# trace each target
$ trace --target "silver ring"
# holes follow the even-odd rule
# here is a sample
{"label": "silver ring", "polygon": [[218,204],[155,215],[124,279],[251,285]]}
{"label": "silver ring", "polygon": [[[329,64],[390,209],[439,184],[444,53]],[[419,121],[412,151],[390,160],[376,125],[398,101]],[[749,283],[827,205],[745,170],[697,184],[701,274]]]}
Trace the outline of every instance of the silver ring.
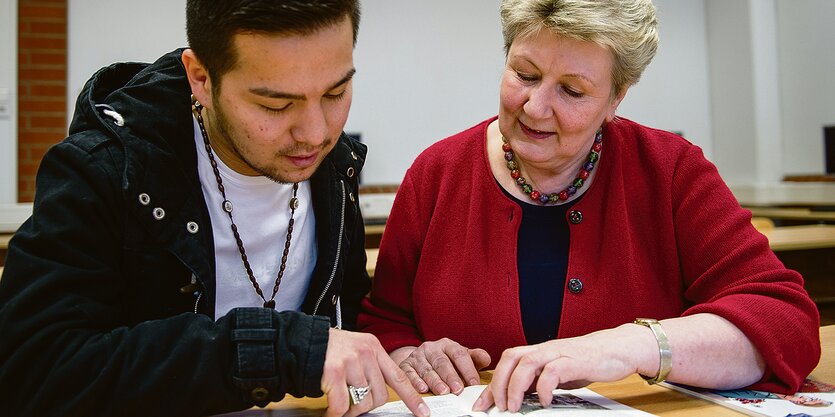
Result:
{"label": "silver ring", "polygon": [[366,397],[369,392],[369,386],[361,387],[356,387],[348,384],[348,390],[350,394],[352,404],[357,405]]}

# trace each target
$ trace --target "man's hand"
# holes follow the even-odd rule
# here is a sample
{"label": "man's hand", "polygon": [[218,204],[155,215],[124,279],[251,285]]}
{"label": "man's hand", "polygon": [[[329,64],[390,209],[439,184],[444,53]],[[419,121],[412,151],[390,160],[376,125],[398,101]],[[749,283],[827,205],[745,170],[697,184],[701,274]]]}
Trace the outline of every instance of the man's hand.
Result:
{"label": "man's hand", "polygon": [[465,386],[480,384],[480,379],[478,371],[490,364],[490,356],[484,349],[469,349],[447,338],[436,341],[423,342],[419,347],[403,347],[392,352],[391,356],[405,373],[413,385],[419,392],[424,393],[430,390],[435,394],[460,393]]}
{"label": "man's hand", "polygon": [[[429,417],[430,412],[420,395],[411,385],[405,374],[391,359],[374,336],[370,334],[352,332],[331,328],[320,389],[327,395],[328,407],[325,417],[354,416],[364,413],[387,402],[388,394],[386,384],[390,385],[409,409],[418,417]],[[355,406],[351,401],[347,385],[358,387],[369,387],[369,394]]]}

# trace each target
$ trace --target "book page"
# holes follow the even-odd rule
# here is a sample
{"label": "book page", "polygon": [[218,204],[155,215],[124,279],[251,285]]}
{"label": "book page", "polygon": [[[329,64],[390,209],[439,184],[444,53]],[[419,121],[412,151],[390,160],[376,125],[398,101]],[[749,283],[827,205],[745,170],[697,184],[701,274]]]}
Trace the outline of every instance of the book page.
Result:
{"label": "book page", "polygon": [[[554,395],[550,407],[544,408],[539,404],[539,399],[535,393],[530,393],[526,395],[521,408],[518,413],[500,412],[494,406],[485,413],[472,411],[472,406],[487,385],[478,385],[465,388],[460,395],[449,394],[438,396],[428,396],[423,398],[431,410],[432,417],[460,417],[464,416],[477,417],[562,417],[602,415],[613,416],[647,417],[653,415],[648,413],[623,405],[585,388],[572,390],[554,390]],[[401,401],[386,404],[368,413],[368,415],[376,417],[407,417],[412,415]]]}
{"label": "book page", "polygon": [[752,416],[771,416],[775,417],[794,416],[820,417],[825,416],[835,416],[835,386],[823,382],[807,379],[796,394],[790,395],[784,395],[761,391],[749,390],[711,390],[686,386],[667,382],[661,383],[660,385],[700,398],[704,399]]}

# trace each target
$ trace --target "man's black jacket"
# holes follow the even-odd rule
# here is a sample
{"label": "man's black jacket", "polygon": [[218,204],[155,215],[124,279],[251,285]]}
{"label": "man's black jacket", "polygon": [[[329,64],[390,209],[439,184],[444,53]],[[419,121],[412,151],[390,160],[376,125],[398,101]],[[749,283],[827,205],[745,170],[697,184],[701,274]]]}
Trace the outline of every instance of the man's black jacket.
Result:
{"label": "man's black jacket", "polygon": [[367,148],[344,134],[311,179],[319,256],[301,313],[252,308],[236,310],[214,319],[215,272],[212,230],[198,175],[189,88],[178,50],[166,55],[153,64],[116,64],[96,72],[79,96],[68,138],[48,151],[39,168],[33,213],[11,240],[0,288],[0,415],[104,415],[201,415],[241,409],[289,395],[321,396],[320,383],[330,326],[353,327],[360,301],[371,285],[365,268],[364,229],[357,201],[358,176]]}

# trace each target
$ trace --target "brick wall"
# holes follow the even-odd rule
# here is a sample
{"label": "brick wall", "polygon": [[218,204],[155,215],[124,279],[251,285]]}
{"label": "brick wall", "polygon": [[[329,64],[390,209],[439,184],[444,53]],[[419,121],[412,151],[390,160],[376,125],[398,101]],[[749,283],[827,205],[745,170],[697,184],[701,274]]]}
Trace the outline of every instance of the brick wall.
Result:
{"label": "brick wall", "polygon": [[18,198],[19,202],[32,202],[35,190],[34,178],[43,155],[50,146],[60,141],[66,136],[67,54],[67,0],[18,0],[18,20],[19,24],[18,53]]}

